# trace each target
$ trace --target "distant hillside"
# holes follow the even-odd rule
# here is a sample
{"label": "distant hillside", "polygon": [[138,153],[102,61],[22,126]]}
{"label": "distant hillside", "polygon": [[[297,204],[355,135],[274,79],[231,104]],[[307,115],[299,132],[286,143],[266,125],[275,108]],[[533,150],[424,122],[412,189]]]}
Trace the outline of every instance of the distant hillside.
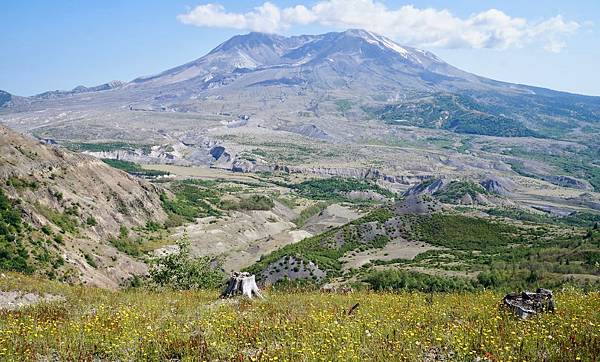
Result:
{"label": "distant hillside", "polygon": [[[362,218],[283,247],[261,258],[247,270],[258,275],[260,281],[272,284],[285,283],[308,285],[367,283],[379,289],[396,289],[425,288],[422,282],[439,291],[480,287],[506,287],[519,288],[543,285],[554,288],[567,283],[580,283],[584,285],[598,285],[600,274],[598,267],[600,234],[597,230],[598,215],[578,215],[560,218],[524,218],[525,214],[512,214],[509,210],[491,209],[488,214],[460,212],[442,204],[431,195],[409,195],[405,200],[374,210]],[[454,195],[471,191],[462,184],[450,182],[436,198],[451,203],[455,201]],[[570,233],[564,234],[564,226],[570,226]],[[427,280],[415,283],[414,276]]]}
{"label": "distant hillside", "polygon": [[53,147],[23,136],[4,127],[0,127],[0,210],[2,214],[0,233],[0,268],[37,273],[64,280],[87,282],[102,286],[115,287],[133,273],[145,272],[146,265],[131,258],[109,242],[134,228],[143,227],[150,221],[161,222],[167,217],[162,208],[160,197],[161,191],[157,187],[111,167],[96,158]]}

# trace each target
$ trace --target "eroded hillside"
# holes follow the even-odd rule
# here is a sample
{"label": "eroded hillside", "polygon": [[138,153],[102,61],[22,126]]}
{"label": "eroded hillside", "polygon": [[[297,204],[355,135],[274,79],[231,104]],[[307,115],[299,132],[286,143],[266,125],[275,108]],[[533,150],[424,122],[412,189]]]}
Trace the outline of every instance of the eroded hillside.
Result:
{"label": "eroded hillside", "polygon": [[163,222],[166,218],[160,198],[161,190],[155,186],[111,167],[93,157],[79,154],[60,148],[46,145],[18,134],[4,127],[0,127],[0,186],[6,210],[11,209],[13,217],[4,218],[13,227],[3,230],[2,240],[5,258],[13,258],[18,254],[22,259],[22,268],[65,280],[86,282],[114,288],[132,275],[145,272],[146,266],[118,249],[108,241],[132,229],[145,226],[147,222]]}

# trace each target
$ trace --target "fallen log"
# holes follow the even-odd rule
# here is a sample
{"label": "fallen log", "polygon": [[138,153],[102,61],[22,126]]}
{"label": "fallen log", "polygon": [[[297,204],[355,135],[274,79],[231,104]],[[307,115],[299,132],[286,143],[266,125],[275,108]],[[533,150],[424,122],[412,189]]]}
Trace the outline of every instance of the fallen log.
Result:
{"label": "fallen log", "polygon": [[555,303],[553,298],[553,294],[551,290],[539,288],[535,293],[526,291],[519,293],[511,293],[506,295],[503,299],[503,305],[514,313],[519,317],[523,319],[526,319],[532,315],[542,312],[553,312],[555,309]]}
{"label": "fallen log", "polygon": [[234,272],[231,276],[224,291],[223,291],[220,298],[230,298],[234,297],[238,295],[243,295],[251,299],[255,296],[262,299],[263,297],[256,283],[255,276],[250,274],[246,272]]}

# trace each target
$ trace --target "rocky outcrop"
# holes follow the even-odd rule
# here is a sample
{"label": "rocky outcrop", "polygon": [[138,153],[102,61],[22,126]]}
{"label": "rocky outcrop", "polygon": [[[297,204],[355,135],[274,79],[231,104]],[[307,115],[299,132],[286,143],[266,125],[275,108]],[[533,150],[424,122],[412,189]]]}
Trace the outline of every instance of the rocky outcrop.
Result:
{"label": "rocky outcrop", "polygon": [[432,175],[392,175],[386,174],[377,169],[371,168],[339,168],[317,167],[308,167],[281,165],[276,165],[272,167],[273,171],[278,171],[288,173],[294,173],[318,176],[319,177],[331,177],[352,178],[365,179],[408,185],[419,183],[432,178]]}
{"label": "rocky outcrop", "polygon": [[448,180],[440,178],[438,179],[432,179],[418,184],[410,188],[405,192],[405,196],[408,196],[424,194],[428,194],[432,195],[442,189],[448,182]]}
{"label": "rocky outcrop", "polygon": [[497,176],[490,176],[480,181],[480,184],[487,192],[504,196],[507,196],[513,193],[518,186],[512,181],[506,178]]}
{"label": "rocky outcrop", "polygon": [[460,202],[463,205],[471,205],[474,203],[473,200],[473,199],[470,194],[467,193],[462,196]]}
{"label": "rocky outcrop", "polygon": [[292,256],[285,256],[267,266],[260,275],[261,282],[264,284],[273,284],[284,279],[292,280],[305,279],[311,279],[318,282],[323,279],[326,275],[325,271],[321,270],[316,264],[311,261],[307,262]]}
{"label": "rocky outcrop", "polygon": [[301,125],[297,125],[285,127],[281,127],[277,129],[302,135],[302,136],[314,139],[321,140],[326,140],[331,138],[329,134],[315,125],[313,124],[303,124]]}
{"label": "rocky outcrop", "polygon": [[571,176],[561,175],[551,175],[549,176],[544,176],[543,179],[553,184],[564,187],[573,188],[581,190],[590,191],[594,189],[588,181],[581,180]]}

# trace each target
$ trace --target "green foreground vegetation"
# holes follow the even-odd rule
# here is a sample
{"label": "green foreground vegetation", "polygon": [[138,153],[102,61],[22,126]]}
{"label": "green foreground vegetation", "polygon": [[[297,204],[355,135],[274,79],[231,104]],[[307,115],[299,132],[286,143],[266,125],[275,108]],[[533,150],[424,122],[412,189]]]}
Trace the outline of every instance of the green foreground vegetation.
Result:
{"label": "green foreground vegetation", "polygon": [[560,361],[595,361],[600,353],[600,294],[567,289],[556,294],[557,312],[538,315],[528,320],[521,320],[498,306],[503,294],[490,291],[468,293],[374,292],[362,291],[344,295],[314,292],[265,290],[265,300],[218,300],[218,291],[153,291],[137,288],[117,292],[88,287],[70,286],[11,273],[0,281],[0,289],[45,293],[62,296],[63,300],[40,304],[15,311],[0,311],[0,359],[8,361],[70,360],[139,360],[154,361],[177,360],[185,361],[220,360],[253,361],[415,361],[419,360]]}
{"label": "green foreground vegetation", "polygon": [[[62,242],[62,234],[53,235],[49,228],[34,229],[23,220],[16,201],[10,200],[0,188],[0,270],[7,270],[28,273],[37,273],[51,278],[55,277],[55,269],[63,265],[64,261],[54,246]],[[63,222],[67,216],[56,213],[51,216],[57,217],[59,222]]]}

